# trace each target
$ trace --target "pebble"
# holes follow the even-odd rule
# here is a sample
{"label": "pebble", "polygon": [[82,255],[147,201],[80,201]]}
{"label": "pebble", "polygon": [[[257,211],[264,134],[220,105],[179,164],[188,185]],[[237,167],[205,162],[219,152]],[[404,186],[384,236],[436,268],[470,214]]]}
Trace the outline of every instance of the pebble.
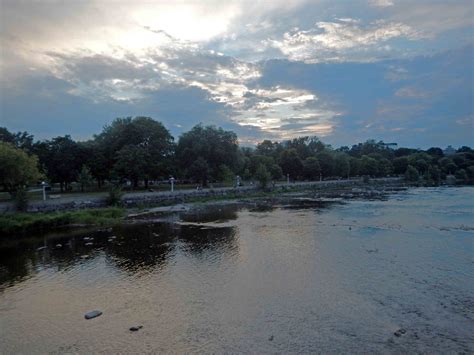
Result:
{"label": "pebble", "polygon": [[98,317],[103,314],[102,312],[98,310],[94,310],[94,311],[89,312],[84,315],[85,319],[92,319]]}
{"label": "pebble", "polygon": [[144,327],[140,325],[141,326],[133,326],[128,329],[131,331],[137,331],[142,328]]}
{"label": "pebble", "polygon": [[275,336],[271,335],[268,340],[271,341],[273,341],[274,337]]}
{"label": "pebble", "polygon": [[57,249],[58,248],[61,248],[62,246],[62,244],[58,244],[60,243],[56,244]]}
{"label": "pebble", "polygon": [[87,246],[91,246],[94,244],[92,242],[88,242],[84,244]]}

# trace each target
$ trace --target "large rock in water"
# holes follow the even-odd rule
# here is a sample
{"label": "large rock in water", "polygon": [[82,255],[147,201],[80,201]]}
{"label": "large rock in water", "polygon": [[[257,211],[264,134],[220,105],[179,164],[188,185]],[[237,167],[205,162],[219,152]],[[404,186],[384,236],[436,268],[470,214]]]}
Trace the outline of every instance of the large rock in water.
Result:
{"label": "large rock in water", "polygon": [[95,318],[103,314],[102,313],[102,312],[98,310],[94,310],[94,311],[89,312],[84,315],[85,319],[90,319]]}

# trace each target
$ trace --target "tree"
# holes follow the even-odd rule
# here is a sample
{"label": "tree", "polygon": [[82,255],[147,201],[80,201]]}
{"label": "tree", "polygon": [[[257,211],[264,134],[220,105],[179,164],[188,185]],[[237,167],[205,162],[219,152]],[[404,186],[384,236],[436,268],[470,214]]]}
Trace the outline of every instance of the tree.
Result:
{"label": "tree", "polygon": [[350,165],[348,157],[348,155],[344,153],[336,153],[334,161],[334,171],[335,175],[345,178],[349,177],[350,171]]}
{"label": "tree", "polygon": [[265,189],[267,186],[271,178],[271,176],[267,169],[266,169],[265,165],[261,164],[260,164],[257,169],[255,174],[255,178],[256,178],[259,184],[260,188]]}
{"label": "tree", "polygon": [[316,157],[309,157],[303,161],[303,171],[305,178],[312,180],[318,180],[320,176],[321,170],[319,162]]}
{"label": "tree", "polygon": [[405,173],[405,179],[410,182],[417,182],[419,179],[419,174],[415,167],[409,165]]}
{"label": "tree", "polygon": [[378,173],[378,165],[377,160],[366,155],[364,155],[361,159],[361,166],[360,173],[364,175],[371,176],[376,176]]}
{"label": "tree", "polygon": [[403,157],[398,157],[393,160],[392,165],[393,163],[394,173],[397,174],[404,174],[409,164],[408,162],[408,158],[405,156],[401,156]]}
{"label": "tree", "polygon": [[209,166],[207,162],[204,158],[200,157],[194,161],[188,169],[188,175],[194,178],[199,181],[201,181],[203,186],[207,186],[207,184],[209,173]]}
{"label": "tree", "polygon": [[15,147],[11,144],[3,142],[0,142],[0,185],[2,185],[5,190],[13,194],[19,189],[33,183],[35,183],[42,177],[38,168],[38,161],[37,157],[33,155],[29,155],[24,151]]}
{"label": "tree", "polygon": [[323,150],[323,151],[316,153],[316,157],[319,163],[321,169],[321,173],[323,177],[327,177],[332,175],[333,174],[334,166],[334,159],[331,151],[327,150]]}
{"label": "tree", "polygon": [[467,171],[463,169],[459,169],[456,173],[455,175],[456,179],[463,181],[463,182],[468,181],[468,176],[466,172]]}
{"label": "tree", "polygon": [[140,180],[145,178],[148,163],[146,158],[147,158],[145,150],[142,147],[134,145],[127,145],[121,149],[117,153],[116,158],[116,162],[114,166],[114,170],[117,175],[122,178],[126,178],[132,182],[134,188],[138,187],[138,183]]}
{"label": "tree", "polygon": [[444,154],[442,149],[437,147],[430,147],[426,152],[426,153],[435,157],[440,158],[444,157]]}
{"label": "tree", "polygon": [[85,165],[83,165],[80,172],[79,171],[78,180],[79,184],[80,182],[81,188],[81,192],[84,192],[84,188],[92,183],[93,179],[90,169]]}
{"label": "tree", "polygon": [[38,156],[42,165],[43,170],[47,173],[47,175],[52,182],[59,183],[61,191],[65,188],[67,189],[69,183],[76,180],[78,174],[83,163],[83,160],[79,145],[68,135],[64,136],[51,139],[53,140],[36,143],[32,148]]}
{"label": "tree", "polygon": [[[207,166],[207,173],[205,174],[206,179],[202,181],[205,186],[207,183],[207,178],[217,179],[219,174],[219,167],[223,164],[235,172],[238,159],[238,146],[236,133],[211,126],[203,126],[200,124],[180,136],[176,151],[177,160],[182,168],[190,178],[199,178],[192,172],[197,170],[189,168],[200,158],[199,166]],[[205,175],[199,173],[201,178]]]}
{"label": "tree", "polygon": [[[168,174],[170,167],[170,163],[174,150],[173,138],[167,129],[160,122],[156,121],[149,117],[129,117],[115,119],[110,126],[106,126],[100,135],[95,137],[96,147],[99,152],[97,159],[106,164],[101,168],[107,171],[125,172],[126,166],[115,166],[120,156],[118,152],[128,145],[123,154],[132,155],[132,149],[135,155],[139,154],[142,159],[143,164],[136,164],[141,170],[136,172],[140,179],[144,179],[147,187],[149,179],[156,178]],[[131,175],[130,171],[126,174]]]}
{"label": "tree", "polygon": [[293,178],[297,178],[301,176],[303,172],[303,165],[299,157],[295,148],[291,148],[283,151],[280,156],[280,166],[282,170],[283,174],[287,175],[288,174]]}

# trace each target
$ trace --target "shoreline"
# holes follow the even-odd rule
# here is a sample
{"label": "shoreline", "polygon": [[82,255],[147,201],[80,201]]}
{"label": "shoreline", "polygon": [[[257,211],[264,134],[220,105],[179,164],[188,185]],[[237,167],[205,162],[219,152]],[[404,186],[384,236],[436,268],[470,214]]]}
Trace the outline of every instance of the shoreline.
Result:
{"label": "shoreline", "polygon": [[32,233],[45,234],[63,229],[102,228],[122,224],[145,222],[152,214],[165,215],[189,211],[195,208],[201,208],[213,205],[248,204],[269,207],[283,202],[294,201],[304,201],[301,203],[326,203],[330,199],[347,200],[361,198],[367,199],[380,198],[394,192],[403,191],[409,189],[402,179],[375,179],[367,183],[354,180],[337,180],[330,183],[324,182],[302,184],[290,186],[279,186],[275,188],[266,190],[255,189],[237,190],[207,191],[202,195],[173,196],[157,203],[141,200],[139,205],[135,202],[130,208],[130,204],[119,207],[86,207],[71,209],[69,205],[65,206],[69,209],[29,213],[0,214],[0,238],[21,238]]}

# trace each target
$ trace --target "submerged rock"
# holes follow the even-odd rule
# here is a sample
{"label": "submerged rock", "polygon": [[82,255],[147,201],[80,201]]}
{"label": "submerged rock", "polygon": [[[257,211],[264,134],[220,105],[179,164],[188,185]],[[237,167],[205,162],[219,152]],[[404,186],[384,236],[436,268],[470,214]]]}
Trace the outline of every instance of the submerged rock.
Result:
{"label": "submerged rock", "polygon": [[85,319],[90,319],[98,317],[103,314],[102,312],[98,310],[94,310],[94,311],[89,312],[84,315]]}
{"label": "submerged rock", "polygon": [[144,327],[141,325],[138,326],[133,326],[128,329],[131,331],[137,331],[142,328]]}
{"label": "submerged rock", "polygon": [[400,337],[406,333],[406,330],[404,328],[400,328],[400,329],[394,332],[394,334],[396,337]]}

